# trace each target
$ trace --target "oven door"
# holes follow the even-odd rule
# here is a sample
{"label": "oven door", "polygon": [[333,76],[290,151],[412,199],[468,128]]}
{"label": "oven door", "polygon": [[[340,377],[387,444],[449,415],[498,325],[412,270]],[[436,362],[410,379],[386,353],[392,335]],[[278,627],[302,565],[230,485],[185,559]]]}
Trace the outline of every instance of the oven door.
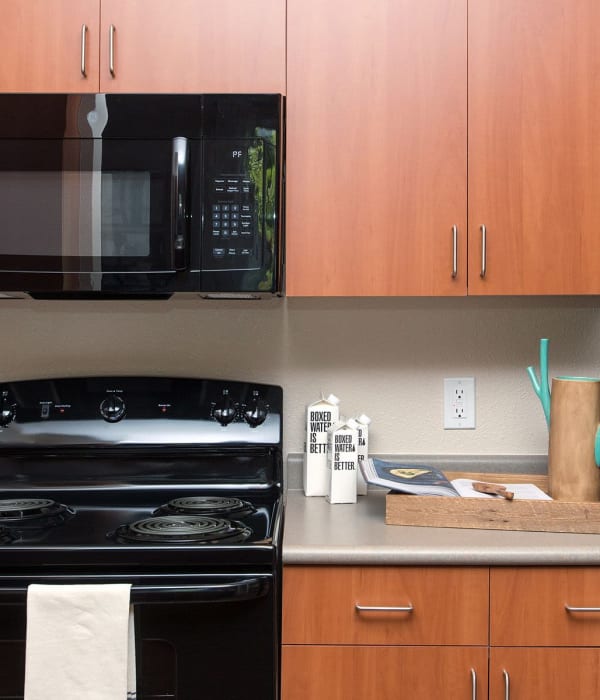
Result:
{"label": "oven door", "polygon": [[65,584],[133,582],[131,598],[134,607],[136,638],[137,700],[268,700],[278,699],[279,635],[279,598],[274,576],[270,574],[165,576],[158,577],[36,576],[29,579],[18,577],[1,577],[0,585],[0,700],[18,700],[23,698],[25,663],[26,603],[27,585],[31,583]]}
{"label": "oven door", "polygon": [[36,291],[144,291],[152,287],[149,275],[172,275],[187,266],[186,179],[188,169],[188,139],[179,137],[170,139],[76,138],[50,139],[1,139],[0,156],[0,285],[3,290]]}

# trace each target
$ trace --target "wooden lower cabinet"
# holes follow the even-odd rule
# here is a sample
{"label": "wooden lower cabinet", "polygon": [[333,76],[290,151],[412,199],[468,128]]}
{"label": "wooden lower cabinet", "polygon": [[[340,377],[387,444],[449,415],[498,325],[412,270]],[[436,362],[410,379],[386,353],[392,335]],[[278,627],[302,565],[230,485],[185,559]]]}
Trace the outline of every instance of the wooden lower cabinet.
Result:
{"label": "wooden lower cabinet", "polygon": [[512,647],[510,648],[492,648],[490,653],[489,700],[589,700],[600,697],[600,648],[534,648]]}
{"label": "wooden lower cabinet", "polygon": [[473,700],[487,697],[489,592],[489,570],[484,567],[290,566],[283,568],[282,700],[426,700],[441,698],[452,700]]}
{"label": "wooden lower cabinet", "polygon": [[282,700],[366,700],[370,698],[381,700],[431,700],[435,698],[450,700],[468,700],[487,697],[487,647],[433,647],[355,646],[284,645],[282,655]]}

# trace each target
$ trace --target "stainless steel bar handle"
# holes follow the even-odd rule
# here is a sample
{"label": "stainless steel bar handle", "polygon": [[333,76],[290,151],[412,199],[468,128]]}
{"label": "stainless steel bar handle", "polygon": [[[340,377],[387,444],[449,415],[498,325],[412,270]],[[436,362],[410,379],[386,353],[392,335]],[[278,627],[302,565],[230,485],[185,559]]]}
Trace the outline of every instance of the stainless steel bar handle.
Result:
{"label": "stainless steel bar handle", "polygon": [[88,29],[87,25],[83,24],[81,32],[81,65],[80,70],[83,77],[87,79],[86,64],[86,45],[87,33]]}
{"label": "stainless steel bar handle", "polygon": [[410,602],[408,606],[365,606],[355,603],[355,607],[356,611],[363,612],[404,612],[411,613],[415,610],[413,606]]}
{"label": "stainless steel bar handle", "polygon": [[114,37],[116,29],[112,23],[109,27],[109,71],[112,77],[115,78],[115,64],[114,60],[115,56],[114,47]]}
{"label": "stainless steel bar handle", "polygon": [[508,672],[505,670],[503,670],[504,683],[505,687],[505,700],[510,700],[510,678]]}
{"label": "stainless steel bar handle", "polygon": [[472,687],[472,700],[477,700],[477,678],[476,671],[472,668],[470,671],[471,675]]}
{"label": "stainless steel bar handle", "polygon": [[486,226],[481,224],[480,228],[482,236],[482,255],[480,277],[484,278],[486,274],[486,231]]}
{"label": "stainless steel bar handle", "polygon": [[565,610],[570,613],[600,613],[600,607],[576,607],[565,604]]}
{"label": "stainless steel bar handle", "polygon": [[452,278],[456,278],[458,270],[457,268],[458,264],[458,228],[455,224],[453,227],[452,225],[453,243],[453,259],[452,274]]}

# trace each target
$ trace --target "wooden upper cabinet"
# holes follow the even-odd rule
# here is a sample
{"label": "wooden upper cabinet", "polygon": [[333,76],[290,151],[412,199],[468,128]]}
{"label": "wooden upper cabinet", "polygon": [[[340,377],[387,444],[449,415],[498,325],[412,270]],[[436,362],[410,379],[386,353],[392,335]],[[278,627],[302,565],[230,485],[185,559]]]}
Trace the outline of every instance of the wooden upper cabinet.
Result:
{"label": "wooden upper cabinet", "polygon": [[[344,0],[288,0],[288,51],[286,264],[287,294],[291,296],[466,295],[466,78],[467,0],[381,0],[349,3]],[[456,273],[453,277],[453,226],[457,227]]]}
{"label": "wooden upper cabinet", "polygon": [[0,92],[97,92],[99,84],[98,64],[99,46],[99,21],[100,9],[99,0],[1,0],[0,45],[2,49],[2,59],[0,63]]}
{"label": "wooden upper cabinet", "polygon": [[[102,0],[101,65],[100,88],[104,92],[243,93],[285,93],[285,0],[108,0]],[[109,48],[111,32],[113,51],[112,62]]]}
{"label": "wooden upper cabinet", "polygon": [[[469,294],[600,294],[600,43],[596,40],[600,20],[600,3],[594,0],[479,0],[469,4]],[[481,225],[486,227],[487,248],[486,275],[481,278],[482,248]]]}

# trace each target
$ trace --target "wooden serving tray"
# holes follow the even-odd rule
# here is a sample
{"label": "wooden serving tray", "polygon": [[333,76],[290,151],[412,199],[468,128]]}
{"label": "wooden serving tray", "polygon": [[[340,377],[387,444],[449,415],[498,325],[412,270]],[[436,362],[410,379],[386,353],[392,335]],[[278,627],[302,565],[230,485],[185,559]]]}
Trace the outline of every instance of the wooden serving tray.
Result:
{"label": "wooden serving tray", "polygon": [[[411,526],[549,532],[591,534],[600,534],[600,502],[580,502],[521,500],[517,499],[510,501],[503,498],[456,498],[432,496],[415,496],[391,492],[386,497],[386,524]],[[449,479],[463,478],[494,483],[532,483],[547,492],[548,488],[548,476],[516,474],[444,472]]]}

